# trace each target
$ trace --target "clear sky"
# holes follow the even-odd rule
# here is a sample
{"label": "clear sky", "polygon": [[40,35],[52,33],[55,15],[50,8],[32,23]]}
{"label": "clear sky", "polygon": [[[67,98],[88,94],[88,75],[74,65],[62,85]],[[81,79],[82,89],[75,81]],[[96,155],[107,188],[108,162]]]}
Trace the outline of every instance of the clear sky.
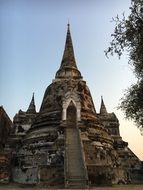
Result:
{"label": "clear sky", "polygon": [[111,34],[114,30],[114,23],[110,20],[118,14],[121,18],[123,11],[127,16],[129,13],[130,0],[59,0],[0,0],[0,105],[3,105],[11,120],[19,109],[26,111],[31,100],[32,94],[34,91],[37,111],[39,110],[46,87],[51,83],[60,64],[64,48],[68,19],[70,23],[75,54],[78,67],[87,83],[90,89],[95,105],[97,113],[99,111],[101,94],[103,96],[108,112],[115,112],[120,121],[120,127],[121,135],[125,141],[129,142],[129,146],[140,159],[143,159],[143,136],[140,135],[140,131],[135,127],[133,123],[125,120],[122,112],[116,109],[123,94],[125,89],[129,87],[135,80],[131,69],[127,63],[128,59],[127,54],[120,60],[115,56],[107,59],[104,54],[104,50],[108,47],[111,40]]}

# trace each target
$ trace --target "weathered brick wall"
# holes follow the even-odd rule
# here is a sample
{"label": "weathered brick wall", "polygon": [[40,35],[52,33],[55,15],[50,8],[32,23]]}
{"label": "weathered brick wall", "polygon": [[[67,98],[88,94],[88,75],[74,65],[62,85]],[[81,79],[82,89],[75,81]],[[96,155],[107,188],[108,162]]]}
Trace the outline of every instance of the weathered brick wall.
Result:
{"label": "weathered brick wall", "polygon": [[133,183],[142,183],[143,181],[143,169],[131,169],[130,174],[130,178],[132,182]]}
{"label": "weathered brick wall", "polygon": [[51,186],[56,184],[56,185],[60,184],[64,184],[64,168],[61,166],[58,167],[57,165],[57,167],[53,166],[41,166],[39,169],[40,183],[45,183]]}
{"label": "weathered brick wall", "polygon": [[2,153],[0,153],[0,183],[8,183],[10,178],[11,171],[10,170],[10,156],[6,154]]}
{"label": "weathered brick wall", "polygon": [[25,184],[35,184],[39,183],[38,173],[38,169],[37,167],[25,168],[21,169],[23,168],[14,167],[16,168],[13,168],[12,172],[13,176],[12,174],[13,181],[18,183]]}

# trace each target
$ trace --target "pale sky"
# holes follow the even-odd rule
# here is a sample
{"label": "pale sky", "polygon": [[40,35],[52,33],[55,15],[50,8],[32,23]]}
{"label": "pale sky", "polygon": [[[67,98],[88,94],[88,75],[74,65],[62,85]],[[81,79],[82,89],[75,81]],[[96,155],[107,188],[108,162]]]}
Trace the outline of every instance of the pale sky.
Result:
{"label": "pale sky", "polygon": [[111,34],[114,30],[114,23],[110,20],[118,14],[121,18],[124,11],[127,16],[129,13],[130,0],[58,0],[0,0],[0,103],[5,109],[11,119],[19,109],[26,111],[31,100],[32,93],[35,92],[36,109],[39,110],[46,87],[51,83],[60,65],[64,47],[68,20],[69,20],[71,27],[71,31],[76,59],[78,67],[87,83],[90,89],[95,105],[96,111],[99,112],[101,95],[103,96],[106,107],[109,112],[115,112],[120,122],[120,129],[122,138],[129,143],[129,146],[138,157],[143,160],[143,136],[140,135],[140,132],[133,123],[125,120],[122,112],[116,109],[123,94],[125,89],[129,87],[135,80],[131,69],[127,63],[128,61],[128,56],[126,55],[120,60],[115,56],[107,59],[104,54],[104,50],[108,47],[111,40]]}

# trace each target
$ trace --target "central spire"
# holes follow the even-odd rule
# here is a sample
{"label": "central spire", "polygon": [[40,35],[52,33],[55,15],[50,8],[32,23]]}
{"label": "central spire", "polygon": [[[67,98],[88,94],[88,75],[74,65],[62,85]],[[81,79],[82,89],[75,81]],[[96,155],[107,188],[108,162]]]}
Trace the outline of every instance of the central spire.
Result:
{"label": "central spire", "polygon": [[75,59],[73,47],[71,35],[70,30],[70,24],[68,24],[66,40],[64,52],[61,65],[61,68],[67,66],[68,66],[72,67],[77,68]]}
{"label": "central spire", "polygon": [[66,38],[65,47],[62,59],[60,68],[57,72],[56,74],[56,78],[73,78],[77,79],[82,78],[81,74],[77,67],[75,58],[74,53],[74,51],[72,41],[70,29],[70,25],[68,22],[67,29],[67,34]]}

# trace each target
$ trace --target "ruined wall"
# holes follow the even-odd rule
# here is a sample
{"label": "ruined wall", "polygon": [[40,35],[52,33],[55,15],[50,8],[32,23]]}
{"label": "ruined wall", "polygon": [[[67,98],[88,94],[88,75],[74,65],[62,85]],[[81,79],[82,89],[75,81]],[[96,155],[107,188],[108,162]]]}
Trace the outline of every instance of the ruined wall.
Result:
{"label": "ruined wall", "polygon": [[87,170],[88,168],[88,172],[89,184],[92,185],[96,185],[94,184],[99,185],[111,185],[112,183],[112,168],[109,166],[104,166],[88,165]]}
{"label": "ruined wall", "polygon": [[[63,184],[64,182],[64,170],[63,166],[47,165],[42,165],[42,163],[40,163],[34,166],[24,167],[24,165],[15,167],[12,170],[12,180],[15,182],[23,184],[32,184],[45,183],[49,185],[54,185]],[[34,159],[33,157],[33,161],[36,162]]]}
{"label": "ruined wall", "polygon": [[0,151],[3,150],[3,149],[10,134],[12,123],[9,117],[2,106],[0,106]]}
{"label": "ruined wall", "polygon": [[37,167],[25,168],[20,168],[16,167],[12,169],[12,173],[13,173],[12,177],[13,181],[18,183],[25,184],[37,184],[39,181],[38,173],[38,169]]}
{"label": "ruined wall", "polygon": [[[26,184],[32,184],[43,183],[50,184],[52,183],[51,179],[54,180],[54,175],[56,180],[60,181],[59,180],[57,176],[61,176],[61,172],[63,175],[63,166],[64,162],[63,151],[63,135],[59,133],[56,137],[56,141],[54,142],[50,142],[48,141],[54,138],[45,138],[45,136],[41,139],[36,138],[34,142],[29,141],[23,144],[23,146],[18,150],[16,155],[14,155],[13,160],[12,180],[19,183]],[[49,133],[54,135],[56,134],[54,133]],[[60,173],[61,169],[62,167],[62,173],[61,171]],[[53,172],[52,170],[53,167]]]}
{"label": "ruined wall", "polygon": [[125,184],[129,183],[129,177],[125,169],[119,166],[118,167],[114,167],[112,171],[112,184]]}
{"label": "ruined wall", "polygon": [[1,152],[0,155],[0,183],[8,183],[10,179],[11,174],[10,161],[10,155],[5,154]]}
{"label": "ruined wall", "polygon": [[13,121],[13,132],[14,134],[18,134],[19,136],[21,135],[25,135],[25,134],[30,128],[36,116],[36,112],[34,113],[25,112],[21,110],[19,110],[19,112],[14,116]]}
{"label": "ruined wall", "polygon": [[130,174],[129,178],[130,176],[130,181],[133,183],[138,183],[136,184],[143,183],[143,168],[141,169],[130,169]]}
{"label": "ruined wall", "polygon": [[40,183],[45,183],[49,185],[50,186],[58,185],[63,184],[64,184],[64,168],[60,166],[59,167],[55,166],[57,167],[53,166],[41,166],[39,169]]}

